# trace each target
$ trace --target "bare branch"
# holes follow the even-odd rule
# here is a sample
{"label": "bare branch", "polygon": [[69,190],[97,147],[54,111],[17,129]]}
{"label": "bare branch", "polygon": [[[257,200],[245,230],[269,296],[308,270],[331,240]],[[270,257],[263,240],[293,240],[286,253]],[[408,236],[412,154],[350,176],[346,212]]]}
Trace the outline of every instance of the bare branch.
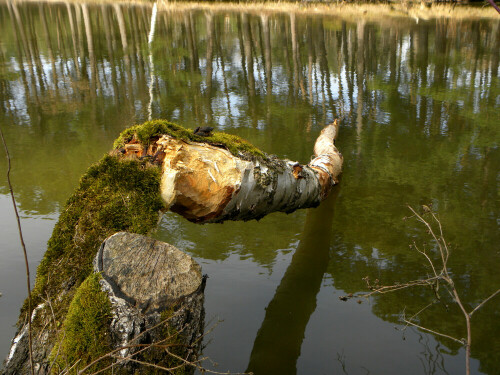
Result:
{"label": "bare branch", "polygon": [[[413,213],[417,219],[419,221],[425,225],[428,229],[429,232],[433,238],[436,242],[439,248],[441,257],[442,258],[443,270],[445,270],[447,276],[446,265],[446,261],[442,245],[438,237],[435,233],[430,224],[420,215],[411,207],[409,205],[408,207]],[[435,216],[433,217],[437,220]]]}
{"label": "bare branch", "polygon": [[[47,303],[49,306],[51,313],[54,325],[54,329],[56,330],[56,334],[58,337],[57,326],[57,322],[53,308],[48,292],[45,294],[47,295],[47,299],[43,299],[45,303]],[[59,355],[60,350],[60,346],[58,345],[57,351],[55,356],[51,363],[49,368],[47,372],[49,374],[51,374],[52,369],[54,365],[57,361],[57,359]],[[63,342],[66,334],[66,333],[64,330],[62,340]]]}
{"label": "bare branch", "polygon": [[424,331],[432,333],[442,337],[444,337],[459,343],[462,345],[464,345],[464,340],[460,340],[451,336],[435,331],[419,325],[406,319],[403,319],[403,321],[409,325],[413,326]]}
{"label": "bare branch", "polygon": [[[179,310],[174,313],[174,314],[167,318],[161,321],[155,325],[147,329],[136,336],[129,341],[131,343],[136,341],[147,333],[155,329],[156,328],[168,323],[170,320],[179,315],[180,315],[180,310]],[[167,338],[171,338],[176,335],[180,333],[184,330],[184,326],[181,331],[177,332]]]}
{"label": "bare branch", "polygon": [[409,320],[411,321],[415,318],[421,313],[431,306],[435,304],[435,301],[432,301],[432,302],[428,304],[428,305],[424,307],[416,313],[415,314],[411,316]]}
{"label": "bare branch", "polygon": [[414,240],[414,248],[421,254],[425,256],[425,257],[428,261],[432,269],[435,276],[438,277],[438,275],[436,271],[433,263],[429,257],[425,252],[426,251],[421,251],[416,244]]}
{"label": "bare branch", "polygon": [[375,294],[383,294],[415,286],[427,286],[432,284],[432,282],[438,280],[442,278],[441,276],[438,276],[425,279],[410,281],[405,283],[385,286],[376,289],[369,293],[363,294],[358,295],[358,297],[362,297],[366,298],[371,296]]}
{"label": "bare branch", "polygon": [[64,371],[63,374],[69,374],[72,369],[76,367],[78,363],[80,363],[81,360],[80,359],[76,361],[69,369]]}
{"label": "bare branch", "polygon": [[440,233],[440,237],[442,241],[446,252],[445,261],[443,265],[445,267],[446,267],[446,263],[449,257],[449,250],[446,241],[445,242],[442,226],[440,220],[437,218],[434,212],[431,212],[434,219],[437,223],[439,227]]}
{"label": "bare branch", "polygon": [[[172,337],[170,336],[156,343],[146,344],[141,344],[125,345],[115,349],[103,355],[92,362],[79,371],[78,374],[82,374],[94,365],[103,360],[122,350],[126,349],[142,347],[143,349],[133,353],[126,357],[121,358],[118,362],[116,362],[109,366],[96,372],[92,373],[93,375],[98,374],[126,360],[128,360],[134,356],[139,354],[144,351],[153,347],[160,346],[165,347],[168,345],[162,345],[162,343],[170,339]],[[173,344],[169,344],[172,346],[177,346],[179,345]]]}
{"label": "bare branch", "polygon": [[[471,323],[471,316],[486,303],[500,293],[500,288],[480,303],[469,313],[467,311],[461,300],[453,281],[449,273],[447,263],[450,253],[448,245],[444,238],[442,225],[437,215],[426,206],[426,211],[431,213],[433,219],[437,224],[439,230],[438,234],[433,230],[432,225],[419,214],[412,207],[408,206],[414,217],[426,227],[428,232],[437,244],[442,262],[442,268],[439,275],[431,258],[413,242],[413,246],[418,252],[424,256],[431,267],[435,276],[425,279],[412,281],[405,283],[379,287],[371,292],[360,296],[367,297],[377,293],[382,294],[414,286],[432,285],[433,280],[437,283],[434,291],[438,300],[440,299],[438,292],[439,280],[443,280],[445,289],[449,293],[453,300],[459,307],[464,317],[467,331],[467,338],[461,340],[416,324],[412,320],[433,304],[436,302],[434,301],[416,313],[409,319],[405,318],[404,312],[402,320],[407,324],[422,330],[457,342],[464,346],[466,350],[466,360],[465,369],[466,375],[470,375],[470,357],[472,340]],[[367,281],[368,287],[371,287],[368,280]]]}
{"label": "bare branch", "polygon": [[163,370],[169,372],[171,372],[182,367],[185,367],[186,365],[187,364],[183,363],[180,365],[172,367],[169,367],[169,368],[155,364],[131,358],[130,361],[146,366],[152,367]]}
{"label": "bare branch", "polygon": [[248,373],[232,373],[228,371],[229,372],[219,372],[201,367],[201,366],[194,364],[171,352],[167,350],[166,350],[169,355],[184,362],[188,365],[194,366],[195,367],[201,371],[206,372],[213,373],[211,374],[226,375],[245,375]]}
{"label": "bare branch", "polygon": [[26,247],[24,241],[19,215],[11,181],[10,177],[11,165],[11,160],[8,148],[4,136],[3,132],[0,127],[0,134],[4,147],[7,159],[8,164],[7,175],[7,180],[9,187],[11,197],[13,206],[15,212],[20,240],[23,251],[25,266],[27,284],[28,298],[28,308],[29,312],[28,317],[29,346],[29,350],[30,370],[32,375],[34,375],[34,368],[32,346],[32,326],[31,322],[32,318],[32,305],[31,296],[30,275],[28,259]]}
{"label": "bare branch", "polygon": [[[104,368],[92,373],[91,375],[96,375],[104,372],[112,368],[125,361],[131,361],[140,363],[141,361],[132,358],[147,350],[153,348],[163,348],[170,355],[175,358],[180,359],[186,363],[181,366],[189,365],[197,368],[201,371],[218,374],[219,373],[207,369],[199,365],[205,358],[194,361],[187,361],[187,360],[177,356],[169,351],[168,348],[182,346],[186,346],[182,344],[163,344],[181,333],[186,327],[185,325],[182,329],[155,343],[143,344],[133,344],[122,346],[111,351],[98,358],[78,372],[78,374],[82,374],[94,365],[107,358],[113,358],[118,361],[109,365]],[[179,311],[168,318],[161,321],[154,326],[149,328],[131,340],[130,342],[135,341],[147,332],[164,324],[168,324],[170,320],[179,314]],[[141,349],[125,357],[119,357],[115,356],[115,353],[127,348],[141,348]],[[194,345],[205,336],[209,332],[205,333],[195,340]],[[155,364],[149,364],[153,367],[158,366]],[[211,332],[217,324],[208,331]],[[177,368],[177,367],[169,369],[171,371]],[[142,363],[146,364],[147,362]]]}
{"label": "bare branch", "polygon": [[493,298],[500,293],[500,289],[499,289],[491,295],[480,303],[480,304],[473,309],[469,314],[470,317],[487,302],[491,299]]}

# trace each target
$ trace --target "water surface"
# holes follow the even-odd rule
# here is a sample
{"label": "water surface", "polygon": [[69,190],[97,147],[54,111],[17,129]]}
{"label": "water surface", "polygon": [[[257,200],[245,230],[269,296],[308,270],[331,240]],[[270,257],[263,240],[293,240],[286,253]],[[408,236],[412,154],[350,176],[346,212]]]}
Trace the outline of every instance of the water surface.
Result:
{"label": "water surface", "polygon": [[[158,11],[153,41],[148,45],[152,12],[151,5],[0,2],[0,122],[13,158],[12,176],[34,274],[61,208],[85,170],[107,152],[121,130],[151,118],[165,118],[191,128],[204,125],[244,137],[266,152],[307,163],[321,128],[336,117],[343,118],[337,145],[345,157],[343,176],[338,192],[318,208],[287,214],[275,213],[257,222],[196,225],[168,212],[153,236],[171,243],[195,257],[209,276],[206,292],[207,321],[221,321],[206,338],[205,354],[218,363],[217,370],[310,374],[454,374],[464,372],[464,350],[450,340],[415,329],[398,331],[401,311],[411,315],[434,300],[430,290],[420,288],[376,297],[361,304],[338,300],[345,294],[366,291],[365,276],[387,283],[402,282],[428,276],[430,271],[421,255],[408,247],[413,243],[434,249],[426,228],[409,218],[408,204],[420,211],[422,204],[431,205],[438,215],[452,249],[449,268],[467,308],[471,308],[500,287],[500,87],[499,83],[500,21],[490,20],[423,20],[388,18],[382,20],[342,19],[332,16],[214,11]],[[6,356],[25,291],[23,264],[5,176],[0,173],[0,260],[0,356]],[[483,307],[473,318],[472,373],[500,374],[500,298]],[[420,317],[420,325],[460,338],[466,336],[461,312],[449,301],[436,304]],[[0,158],[0,171],[6,171],[6,158]]]}

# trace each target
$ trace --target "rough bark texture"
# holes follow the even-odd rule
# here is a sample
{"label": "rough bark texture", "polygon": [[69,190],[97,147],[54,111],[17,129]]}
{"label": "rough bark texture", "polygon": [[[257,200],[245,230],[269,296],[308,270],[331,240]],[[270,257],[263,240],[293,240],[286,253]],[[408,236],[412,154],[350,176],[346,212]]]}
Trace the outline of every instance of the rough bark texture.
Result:
{"label": "rough bark texture", "polygon": [[[140,235],[121,232],[108,238],[102,245],[94,261],[94,271],[101,273],[102,278],[100,282],[102,289],[108,293],[112,306],[111,338],[115,348],[124,347],[130,344],[146,344],[159,342],[165,339],[166,330],[164,328],[168,324],[169,329],[179,333],[176,337],[176,344],[182,344],[183,349],[175,352],[186,360],[193,360],[199,350],[204,323],[203,293],[205,281],[201,273],[201,267],[188,255],[171,245]],[[138,367],[135,363],[125,361],[121,369],[131,373]],[[151,363],[161,363],[166,357],[165,353],[160,351],[157,357],[147,357]],[[122,358],[127,357],[139,349],[128,348],[118,352]],[[160,325],[157,329],[152,329],[167,317],[168,321],[165,326]]]}
{"label": "rough bark texture", "polygon": [[222,222],[226,220],[243,220],[258,219],[274,211],[292,212],[297,209],[317,206],[328,194],[331,188],[337,181],[342,168],[342,156],[333,143],[338,133],[338,122],[336,121],[323,129],[315,144],[314,151],[315,158],[306,166],[295,162],[273,158],[247,160],[236,156],[224,149],[213,145],[182,140],[165,134],[156,142],[155,153],[161,153],[163,158],[162,195],[167,207],[194,222]]}
{"label": "rough bark texture", "polygon": [[[133,230],[143,230],[141,213],[163,209],[162,198],[168,208],[194,222],[222,222],[226,220],[243,220],[258,219],[274,211],[292,212],[297,209],[317,206],[329,193],[332,186],[337,183],[342,166],[342,156],[334,144],[338,129],[337,120],[323,129],[315,144],[313,160],[307,165],[266,155],[240,138],[223,133],[209,134],[205,137],[198,136],[190,130],[162,120],[156,120],[125,130],[115,142],[114,156],[105,157],[101,163],[91,168],[81,183],[81,187],[70,200],[62,216],[67,215],[58,225],[61,233],[55,231],[53,244],[59,247],[49,248],[43,262],[53,273],[45,272],[46,283],[64,271],[75,272],[84,261],[90,266],[79,271],[80,282],[92,273],[90,263],[101,240],[118,229],[111,231],[125,212],[137,210],[129,227]],[[100,294],[99,285],[108,293],[112,308],[110,333],[113,348],[120,347],[137,339],[138,343],[151,343],[174,331],[180,332],[179,339],[186,351],[177,352],[185,358],[197,352],[203,324],[203,295],[204,281],[199,268],[190,258],[169,245],[138,235],[119,233],[107,239],[101,247],[96,259],[95,270],[102,273],[102,279],[94,286]],[[49,358],[58,332],[50,308],[44,304],[44,295],[38,298],[36,307],[31,318],[41,329],[37,332],[33,350],[36,373],[46,374],[50,366]],[[25,373],[29,372],[27,328],[21,323],[2,374]],[[79,286],[72,284],[56,288],[51,296],[53,302],[67,308]],[[97,215],[102,220],[95,223],[89,219],[86,228],[87,237],[81,235],[82,215],[87,219]],[[161,181],[157,167],[144,187],[138,183],[149,177],[147,166],[162,165]],[[168,329],[148,329],[166,318],[170,318]],[[120,370],[126,372],[135,371],[134,362],[126,361]],[[147,360],[158,361],[165,351],[157,350]],[[131,163],[127,158],[143,159],[134,168],[123,168]],[[107,186],[114,194],[99,196],[102,186]],[[120,352],[121,357],[134,354],[135,349],[129,348]],[[124,197],[138,197],[128,206]],[[141,205],[142,198],[151,198],[156,193],[156,198]],[[62,278],[63,283],[73,280],[73,274]],[[92,201],[82,201],[86,196],[97,197]],[[82,238],[87,239],[86,248],[82,250]],[[68,315],[59,316],[60,320],[67,319]],[[61,258],[69,261],[61,265]]]}
{"label": "rough bark texture", "polygon": [[[99,272],[102,277],[100,281],[101,289],[108,294],[111,305],[111,323],[109,329],[112,347],[116,349],[126,346],[156,343],[165,340],[166,336],[173,335],[175,344],[172,348],[176,354],[187,360],[193,360],[197,354],[201,344],[200,338],[204,327],[204,291],[205,279],[201,273],[201,268],[191,257],[170,245],[141,235],[119,232],[105,240],[101,246],[94,261],[94,272]],[[25,326],[16,337],[2,374],[20,374],[29,372],[27,330]],[[49,357],[55,342],[42,335],[35,340],[34,351],[35,374],[48,374],[50,366]],[[163,350],[151,350],[133,358],[158,364],[171,365],[170,360]],[[115,373],[134,373],[140,366],[131,361],[125,361],[115,369]],[[123,349],[117,353],[123,358],[132,355],[143,347]],[[39,306],[33,313],[33,319],[39,311],[43,311],[43,306]],[[185,367],[186,374],[193,372],[194,368]],[[163,343],[172,344],[171,340]],[[164,319],[166,324],[160,324]]]}
{"label": "rough bark texture", "polygon": [[[1,371],[1,375],[7,375],[26,374],[30,373],[30,366],[28,346],[29,344],[27,321],[13,340],[11,348],[8,356],[4,363],[4,367]],[[47,374],[49,368],[48,357],[52,348],[53,344],[49,342],[49,331],[43,331],[40,336],[37,336],[33,343],[33,359],[35,371],[35,374]],[[41,304],[34,309],[32,315],[32,322],[36,319],[45,306],[45,304]]]}

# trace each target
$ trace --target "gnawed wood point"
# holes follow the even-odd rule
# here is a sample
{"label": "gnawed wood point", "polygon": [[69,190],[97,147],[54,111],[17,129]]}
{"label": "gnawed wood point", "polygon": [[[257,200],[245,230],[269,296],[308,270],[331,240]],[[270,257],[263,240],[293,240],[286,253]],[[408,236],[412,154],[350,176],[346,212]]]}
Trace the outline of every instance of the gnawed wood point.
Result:
{"label": "gnawed wood point", "polygon": [[143,147],[134,137],[120,150],[124,155],[130,157],[151,158],[152,162],[162,164],[161,194],[167,208],[178,213],[191,221],[200,223],[258,219],[274,211],[292,212],[297,209],[317,206],[328,194],[332,186],[337,183],[341,172],[343,159],[335,144],[340,122],[336,121],[325,127],[315,142],[314,151],[314,159],[306,165],[266,155],[263,157],[249,157],[242,153],[236,155],[217,144],[177,138],[168,134],[163,134],[150,142],[147,147]]}

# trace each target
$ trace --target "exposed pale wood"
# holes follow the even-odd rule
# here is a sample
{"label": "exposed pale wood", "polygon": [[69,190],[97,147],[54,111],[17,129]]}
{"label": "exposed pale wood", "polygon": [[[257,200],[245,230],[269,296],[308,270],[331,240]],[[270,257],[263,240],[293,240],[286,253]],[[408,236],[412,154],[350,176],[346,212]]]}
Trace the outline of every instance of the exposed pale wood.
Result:
{"label": "exposed pale wood", "polygon": [[331,186],[337,183],[342,170],[343,158],[341,153],[339,152],[334,143],[338,133],[339,121],[335,120],[334,122],[323,129],[320,135],[317,139],[314,148],[314,153],[316,157],[308,165],[317,170],[319,175],[320,181],[322,188],[323,200],[328,194]]}
{"label": "exposed pale wood", "polygon": [[317,206],[327,196],[332,186],[337,183],[342,169],[343,158],[334,143],[338,133],[339,124],[337,120],[322,130],[314,146],[314,158],[307,166],[296,162],[269,157],[265,160],[256,158],[250,160],[233,155],[226,149],[206,143],[200,143],[178,139],[168,135],[163,135],[146,150],[134,140],[124,147],[123,154],[136,157],[152,156],[163,164],[161,188],[161,194],[167,208],[194,222],[222,222],[226,220],[245,220],[258,219],[274,211],[292,212],[297,209]]}
{"label": "exposed pale wood", "polygon": [[225,206],[240,189],[242,176],[245,170],[250,170],[254,166],[251,162],[240,159],[234,156],[228,151],[211,145],[200,143],[189,143],[164,135],[157,143],[165,154],[161,187],[163,199],[171,210],[180,214],[193,221],[208,221],[221,215]]}

